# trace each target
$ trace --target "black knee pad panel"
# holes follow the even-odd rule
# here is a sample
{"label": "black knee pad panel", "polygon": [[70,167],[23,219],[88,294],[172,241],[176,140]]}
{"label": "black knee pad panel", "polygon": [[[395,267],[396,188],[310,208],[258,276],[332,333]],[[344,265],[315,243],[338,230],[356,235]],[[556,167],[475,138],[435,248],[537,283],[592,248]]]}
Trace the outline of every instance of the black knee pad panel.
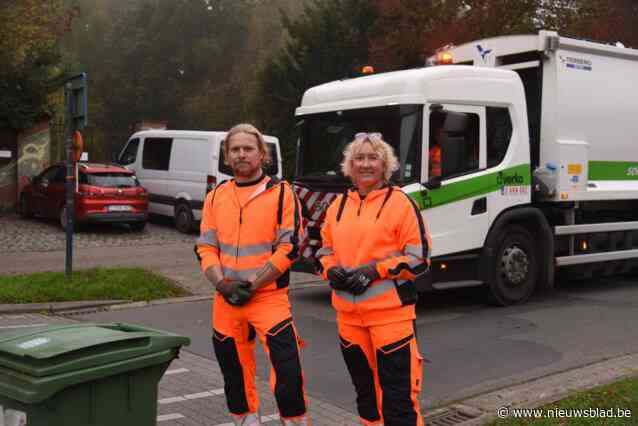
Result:
{"label": "black knee pad panel", "polygon": [[363,351],[360,346],[350,343],[340,335],[341,348],[343,356],[357,394],[357,407],[359,415],[364,419],[371,422],[380,420],[377,397],[374,380],[374,374]]}
{"label": "black knee pad panel", "polygon": [[224,388],[228,405],[229,411],[234,414],[243,414],[249,411],[248,403],[245,392],[245,385],[242,368],[234,337],[227,336],[215,330],[212,338],[215,355],[220,366],[222,374],[224,378]]}
{"label": "black knee pad panel", "polygon": [[268,346],[272,365],[276,375],[275,392],[275,396],[281,416],[286,417],[294,417],[306,414],[306,406],[304,396],[302,371],[301,366],[297,342],[297,337],[292,323],[292,319],[288,318],[275,326],[268,331],[266,338],[266,343]]}
{"label": "black knee pad panel", "polygon": [[376,351],[379,379],[383,394],[383,404],[382,408],[385,424],[396,426],[416,426],[417,416],[411,397],[411,355],[410,342],[413,338],[413,334],[396,342],[383,347]]}

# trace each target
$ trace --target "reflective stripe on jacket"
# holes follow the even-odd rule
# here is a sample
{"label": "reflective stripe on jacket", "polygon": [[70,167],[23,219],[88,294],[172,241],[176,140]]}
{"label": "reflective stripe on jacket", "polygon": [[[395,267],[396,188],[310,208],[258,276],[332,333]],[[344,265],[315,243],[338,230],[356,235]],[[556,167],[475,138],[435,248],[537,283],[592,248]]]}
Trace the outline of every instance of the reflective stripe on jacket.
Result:
{"label": "reflective stripe on jacket", "polygon": [[[203,271],[214,265],[220,265],[225,278],[244,280],[249,279],[269,261],[281,272],[286,272],[298,255],[298,244],[300,236],[300,209],[296,196],[289,183],[270,177],[266,177],[255,186],[255,190],[242,207],[236,195],[236,182],[232,180],[221,184],[207,196],[202,213],[200,236],[196,243],[196,249]],[[289,274],[284,274],[275,282],[261,287],[258,291],[265,291],[288,286]]]}
{"label": "reflective stripe on jacket", "polygon": [[373,265],[381,276],[362,295],[356,296],[344,291],[333,291],[333,305],[338,312],[344,313],[353,312],[362,313],[410,306],[411,310],[406,311],[404,315],[390,315],[384,317],[388,312],[380,313],[377,323],[409,317],[414,315],[413,305],[416,301],[416,290],[414,284],[416,276],[426,272],[429,265],[429,255],[431,243],[429,233],[416,204],[399,187],[386,187],[371,192],[362,200],[356,190],[349,190],[343,203],[344,194],[336,198],[327,210],[326,217],[321,233],[323,246],[316,254],[323,268],[322,275],[327,280],[327,270],[334,266],[342,266],[348,271],[364,265]]}

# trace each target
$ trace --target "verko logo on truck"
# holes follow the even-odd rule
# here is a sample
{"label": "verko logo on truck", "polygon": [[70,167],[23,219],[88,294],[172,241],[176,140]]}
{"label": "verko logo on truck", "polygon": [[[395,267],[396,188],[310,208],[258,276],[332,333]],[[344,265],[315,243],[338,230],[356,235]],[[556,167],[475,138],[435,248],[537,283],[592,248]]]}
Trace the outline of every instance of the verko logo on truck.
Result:
{"label": "verko logo on truck", "polygon": [[[557,32],[541,31],[536,35],[521,35],[479,40],[455,47],[446,47],[427,60],[427,67],[342,80],[307,89],[296,112],[300,133],[295,184],[304,207],[306,236],[302,244],[302,257],[310,262],[321,243],[320,232],[326,205],[350,185],[340,172],[341,153],[356,132],[380,132],[394,148],[401,163],[392,180],[415,200],[430,228],[432,240],[432,271],[416,283],[420,291],[482,285],[497,305],[524,303],[536,289],[552,289],[556,270],[588,277],[628,272],[638,266],[638,155],[634,135],[638,134],[638,50],[558,36]],[[441,137],[441,171],[436,177],[430,172],[428,153],[435,137]]]}

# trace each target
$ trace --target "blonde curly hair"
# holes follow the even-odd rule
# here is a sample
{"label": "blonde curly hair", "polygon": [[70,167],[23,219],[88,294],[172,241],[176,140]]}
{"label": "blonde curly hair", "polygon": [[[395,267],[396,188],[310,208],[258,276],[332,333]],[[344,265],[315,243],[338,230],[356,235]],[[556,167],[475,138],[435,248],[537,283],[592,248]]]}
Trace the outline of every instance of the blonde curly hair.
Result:
{"label": "blonde curly hair", "polygon": [[351,177],[352,171],[352,162],[354,155],[360,151],[364,143],[369,143],[382,160],[383,166],[383,176],[385,183],[389,182],[390,178],[395,171],[399,169],[399,162],[391,145],[384,141],[380,133],[362,133],[355,136],[354,140],[347,145],[343,152],[344,158],[341,167],[342,171],[345,176]]}

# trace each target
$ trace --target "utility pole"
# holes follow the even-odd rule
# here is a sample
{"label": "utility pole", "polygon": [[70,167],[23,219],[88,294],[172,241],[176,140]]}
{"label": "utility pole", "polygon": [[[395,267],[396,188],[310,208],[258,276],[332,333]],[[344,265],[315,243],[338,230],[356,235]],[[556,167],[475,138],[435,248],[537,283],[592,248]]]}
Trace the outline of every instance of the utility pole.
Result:
{"label": "utility pole", "polygon": [[[78,132],[87,125],[87,82],[86,73],[82,73],[68,79],[65,85],[65,96],[66,162],[65,194],[66,202],[66,248],[65,275],[67,279],[71,279],[73,260],[73,235],[75,223],[75,209],[74,202],[75,194],[76,164],[83,148],[77,141],[81,141],[81,137]],[[76,152],[79,148],[79,154]]]}

